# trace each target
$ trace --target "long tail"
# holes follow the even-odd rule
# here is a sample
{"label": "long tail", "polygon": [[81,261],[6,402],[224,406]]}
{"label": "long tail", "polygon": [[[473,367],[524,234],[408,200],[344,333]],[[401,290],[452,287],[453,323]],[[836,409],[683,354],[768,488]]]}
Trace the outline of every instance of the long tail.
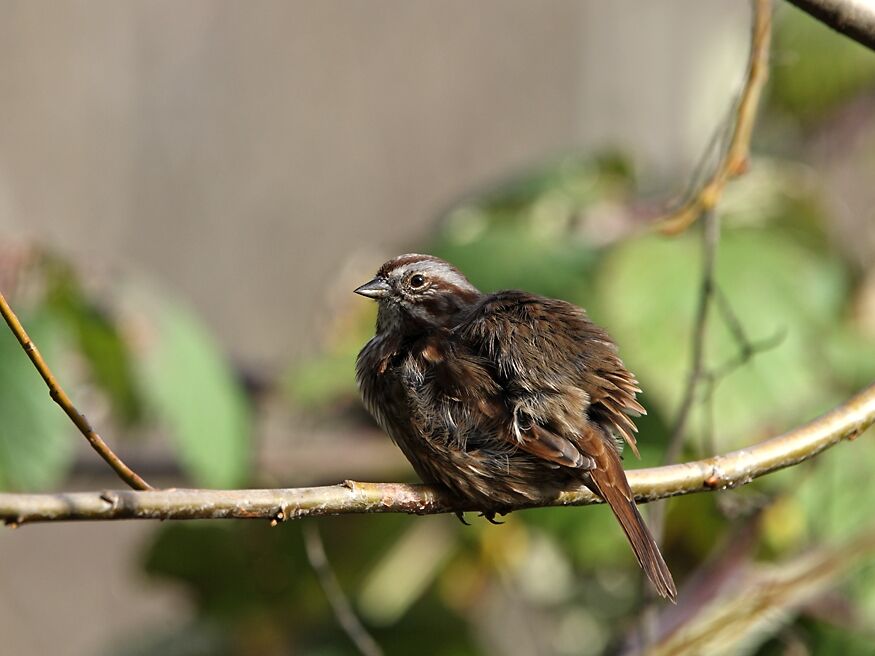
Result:
{"label": "long tail", "polygon": [[609,505],[624,531],[640,565],[660,595],[674,602],[677,595],[675,583],[656,543],[637,508],[618,454],[608,437],[599,435],[595,429],[587,442],[593,442],[595,437],[604,448],[587,449],[587,453],[592,456],[597,466],[589,472],[588,486]]}

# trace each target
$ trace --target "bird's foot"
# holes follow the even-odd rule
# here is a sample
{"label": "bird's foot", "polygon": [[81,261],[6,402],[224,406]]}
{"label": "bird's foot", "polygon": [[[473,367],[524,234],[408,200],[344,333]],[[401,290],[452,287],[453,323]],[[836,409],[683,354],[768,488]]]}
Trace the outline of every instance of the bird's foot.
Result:
{"label": "bird's foot", "polygon": [[485,518],[488,522],[494,525],[501,525],[506,522],[496,520],[495,517],[496,514],[504,516],[508,513],[497,511],[485,511],[480,513],[480,516]]}

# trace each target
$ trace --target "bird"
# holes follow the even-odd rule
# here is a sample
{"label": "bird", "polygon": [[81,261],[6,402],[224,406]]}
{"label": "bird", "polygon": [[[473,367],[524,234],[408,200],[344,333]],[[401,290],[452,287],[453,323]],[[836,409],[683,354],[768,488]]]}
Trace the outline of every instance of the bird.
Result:
{"label": "bird", "polygon": [[634,375],[625,367],[609,334],[590,320],[584,310],[568,302],[516,290],[481,293],[454,265],[432,255],[409,253],[384,262],[373,279],[354,290],[356,294],[378,301],[375,336],[364,345],[356,360],[356,380],[364,406],[404,454],[424,483],[440,486],[491,521],[521,505],[537,503],[584,485],[608,504],[626,536],[643,571],[661,596],[674,601],[678,593],[669,568],[638,510],[620,459],[623,442],[638,456],[633,417],[647,413],[635,396],[642,391]]}

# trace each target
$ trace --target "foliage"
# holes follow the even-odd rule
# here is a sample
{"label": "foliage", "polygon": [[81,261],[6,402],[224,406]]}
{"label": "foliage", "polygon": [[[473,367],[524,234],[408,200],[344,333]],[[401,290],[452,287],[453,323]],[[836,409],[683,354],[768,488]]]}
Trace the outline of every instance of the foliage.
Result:
{"label": "foliage", "polygon": [[778,22],[775,38],[775,64],[771,76],[771,98],[774,106],[804,122],[822,119],[830,112],[865,92],[871,92],[875,83],[875,57],[870,50],[850,39],[837,37],[829,28],[802,11],[789,7]]}
{"label": "foliage", "polygon": [[[106,397],[121,435],[162,422],[183,466],[196,484],[222,487],[242,484],[248,478],[250,410],[242,389],[214,340],[194,314],[162,293],[147,292],[142,285],[126,284],[119,295],[129,301],[110,308],[81,284],[72,265],[54,253],[41,253],[27,274],[40,291],[19,304],[12,299],[22,321],[58,378],[86,416],[91,412],[80,402],[91,387]],[[46,387],[9,330],[0,331],[0,417],[0,489],[38,490],[56,486],[70,470],[77,438],[71,425],[59,408],[49,401]]]}
{"label": "foliage", "polygon": [[[567,654],[630,653],[646,601],[637,564],[606,507],[552,508],[513,513],[500,528],[476,519],[466,528],[450,517],[350,517],[318,521],[334,570],[357,611],[387,654]],[[859,270],[832,243],[821,182],[795,160],[759,155],[748,174],[731,184],[720,207],[722,230],[716,274],[719,300],[711,306],[705,356],[707,378],[697,396],[685,446],[689,457],[739,447],[810,419],[875,377],[875,339],[858,319]],[[670,501],[665,536],[666,556],[682,587],[678,608],[657,607],[651,615],[665,653],[679,653],[686,636],[699,636],[708,653],[784,654],[795,640],[813,653],[870,654],[875,622],[871,464],[875,446],[870,435],[743,489]],[[700,282],[701,234],[662,238],[644,230],[638,182],[622,155],[570,155],[462,202],[442,218],[421,248],[453,261],[483,290],[517,287],[579,303],[618,340],[623,358],[640,378],[649,415],[640,419],[642,466],[660,463],[688,371],[692,320]],[[42,263],[45,293],[20,313],[47,358],[76,386],[93,385],[104,395],[122,427],[162,426],[191,479],[206,485],[238,485],[249,478],[251,409],[220,350],[191,311],[163,292],[127,286],[124,304],[108,309],[76,279],[74,268],[53,256]],[[197,612],[188,624],[118,645],[113,654],[351,654],[354,649],[341,632],[305,557],[299,525],[190,523],[161,526],[143,553],[148,575],[176,582],[187,591]],[[875,58],[792,9],[778,26],[767,127],[792,119],[802,131],[874,88]],[[0,330],[0,488],[35,489],[56,485],[70,468],[72,439],[61,412],[46,401],[44,387],[15,342]],[[372,332],[374,305],[350,299],[350,308],[328,329],[323,352],[289,368],[283,387],[298,409],[320,410],[358,402],[352,372],[356,353]]]}
{"label": "foliage", "polygon": [[[719,442],[721,449],[739,447],[761,435],[768,426],[787,426],[838,403],[848,392],[847,384],[824,388],[823,381],[831,378],[837,366],[821,348],[839,330],[833,319],[847,301],[847,274],[834,256],[810,251],[786,238],[783,232],[767,227],[726,229],[721,239],[717,268],[718,288],[742,323],[751,344],[763,344],[762,351],[715,382],[713,405],[719,409]],[[639,376],[649,407],[659,406],[666,415],[678,407],[689,361],[694,296],[690,292],[698,277],[699,241],[693,234],[670,240],[654,237],[629,240],[606,257],[598,276],[597,313],[629,355],[628,363]],[[708,359],[713,369],[744,356],[744,349],[727,325],[727,321],[716,308],[710,318],[714,325],[708,333]],[[695,425],[704,425],[701,412]]]}
{"label": "foliage", "polygon": [[[0,481],[0,488],[24,490],[50,486],[61,477],[69,462],[72,443],[65,423],[67,419],[60,408],[51,403],[44,383],[15,338],[9,331],[0,330],[0,398]],[[60,328],[56,317],[44,310],[21,316],[22,320],[27,322],[31,336],[39,345],[44,356],[53,360],[60,350]]]}
{"label": "foliage", "polygon": [[247,402],[210,334],[187,308],[164,298],[137,293],[138,306],[153,318],[154,338],[144,349],[139,360],[144,399],[167,427],[185,468],[199,484],[217,487],[233,487],[243,484],[248,476],[250,452],[249,437],[250,412]]}
{"label": "foliage", "polygon": [[61,321],[73,341],[77,351],[87,361],[94,383],[107,395],[116,418],[122,425],[129,426],[141,419],[143,410],[131,353],[119,328],[111,314],[103,309],[82,287],[71,264],[56,256],[48,253],[43,256],[41,269],[46,282],[47,290],[43,301],[49,311]]}

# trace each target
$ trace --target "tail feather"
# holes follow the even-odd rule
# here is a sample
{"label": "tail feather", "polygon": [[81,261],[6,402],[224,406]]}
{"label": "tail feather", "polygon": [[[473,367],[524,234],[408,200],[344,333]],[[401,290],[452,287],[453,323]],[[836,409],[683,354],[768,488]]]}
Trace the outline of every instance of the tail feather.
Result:
{"label": "tail feather", "polygon": [[640,565],[660,595],[674,602],[677,596],[677,590],[671,574],[655,541],[652,536],[634,502],[628,499],[611,485],[598,485],[592,476],[596,488],[595,492],[607,502],[621,526],[631,546]]}
{"label": "tail feather", "polygon": [[609,438],[605,437],[601,440],[605,447],[596,453],[589,452],[596,462],[596,467],[588,473],[589,477],[588,486],[607,503],[624,531],[640,565],[660,595],[674,602],[677,596],[677,590],[671,574],[654,539],[637,508],[618,455],[612,445],[606,444]]}

